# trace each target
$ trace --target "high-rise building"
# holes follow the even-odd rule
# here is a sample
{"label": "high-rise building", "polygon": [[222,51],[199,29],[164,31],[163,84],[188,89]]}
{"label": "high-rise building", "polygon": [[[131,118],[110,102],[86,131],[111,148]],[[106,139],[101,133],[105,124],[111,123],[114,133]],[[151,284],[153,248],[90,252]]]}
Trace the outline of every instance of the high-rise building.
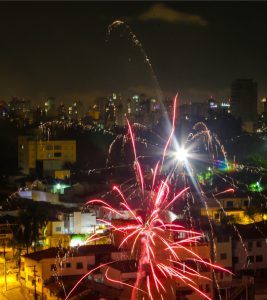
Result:
{"label": "high-rise building", "polygon": [[8,104],[4,101],[0,101],[0,119],[4,119],[8,118],[9,112],[8,108]]}
{"label": "high-rise building", "polygon": [[45,101],[44,106],[45,114],[47,118],[55,118],[57,116],[56,103],[56,99],[53,97],[48,97]]}
{"label": "high-rise building", "polygon": [[137,122],[140,120],[138,120],[140,112],[140,106],[141,100],[140,102],[140,97],[139,95],[135,95],[128,99],[127,104],[127,118],[132,122]]}
{"label": "high-rise building", "polygon": [[260,102],[261,106],[261,112],[266,113],[267,113],[267,100],[265,96]]}
{"label": "high-rise building", "polygon": [[30,123],[30,119],[32,119],[31,101],[23,99],[23,98],[14,97],[9,101],[8,106],[8,112],[10,120],[10,121],[14,121],[21,126]]}
{"label": "high-rise building", "polygon": [[104,125],[105,121],[105,118],[106,110],[105,110],[108,103],[108,99],[104,97],[98,97],[95,101],[95,110],[99,112],[99,119],[100,123]]}
{"label": "high-rise building", "polygon": [[67,110],[64,104],[62,102],[57,108],[57,117],[61,120],[66,120],[67,118]]}
{"label": "high-rise building", "polygon": [[133,98],[128,99],[127,104],[126,110],[127,118],[132,122],[137,122],[149,127],[156,123],[160,118],[162,114],[162,111],[159,100],[154,98],[155,97],[148,97],[144,94],[136,94],[131,97]]}
{"label": "high-rise building", "polygon": [[208,115],[210,119],[224,118],[230,115],[231,111],[231,106],[229,101],[218,101],[211,97],[208,101]]}
{"label": "high-rise building", "polygon": [[231,108],[232,114],[236,117],[241,119],[243,126],[247,124],[252,124],[256,121],[257,115],[257,84],[254,80],[250,79],[236,79],[231,86]]}
{"label": "high-rise building", "polygon": [[82,119],[84,116],[84,107],[82,102],[80,101],[74,101],[72,107],[72,118],[77,121]]}
{"label": "high-rise building", "polygon": [[[179,106],[179,111],[178,109],[180,119],[190,120],[194,120],[194,121],[203,119],[207,117],[208,107],[208,103],[206,102],[192,102],[194,103],[189,102],[191,103],[186,103]],[[171,114],[171,112],[168,113]]]}
{"label": "high-rise building", "polygon": [[109,129],[113,127],[116,123],[116,94],[112,93],[114,94],[110,97],[109,98],[105,108],[105,127],[109,128]]}

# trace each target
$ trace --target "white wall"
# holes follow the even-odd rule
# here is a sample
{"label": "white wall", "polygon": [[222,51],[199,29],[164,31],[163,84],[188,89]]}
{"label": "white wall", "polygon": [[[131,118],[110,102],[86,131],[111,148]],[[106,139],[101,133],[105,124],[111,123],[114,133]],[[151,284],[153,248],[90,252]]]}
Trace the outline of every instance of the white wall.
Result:
{"label": "white wall", "polygon": [[81,216],[81,226],[80,233],[90,233],[94,231],[95,230],[96,222],[96,215],[93,213],[82,213]]}
{"label": "white wall", "polygon": [[18,191],[19,197],[28,199],[32,199],[32,191],[30,190],[26,191]]}
{"label": "white wall", "polygon": [[75,234],[79,234],[81,229],[81,212],[74,212],[74,222],[73,220],[74,228],[73,226],[74,230],[73,229],[74,233]]}
{"label": "white wall", "polygon": [[58,194],[47,193],[42,191],[32,190],[32,200],[41,201],[49,202],[53,203],[54,202],[58,202],[59,198],[58,199]]}
{"label": "white wall", "polygon": [[97,225],[96,221],[96,217],[95,213],[90,213],[74,212],[73,223],[73,230],[75,234],[79,234],[81,233],[83,234],[90,233],[94,232],[95,228],[96,224]]}

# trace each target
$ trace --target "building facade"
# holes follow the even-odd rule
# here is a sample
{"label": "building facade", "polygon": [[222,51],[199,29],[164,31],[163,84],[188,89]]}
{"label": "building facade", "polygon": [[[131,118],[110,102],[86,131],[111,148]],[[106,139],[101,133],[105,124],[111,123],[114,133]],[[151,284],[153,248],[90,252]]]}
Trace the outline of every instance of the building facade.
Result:
{"label": "building facade", "polygon": [[243,128],[249,131],[253,131],[253,124],[256,120],[257,116],[257,84],[254,80],[250,79],[236,79],[231,86],[231,101],[232,113],[236,118],[240,118],[242,121]]}
{"label": "building facade", "polygon": [[28,174],[35,171],[37,167],[41,165],[41,166],[44,171],[51,172],[54,174],[55,170],[60,170],[65,162],[69,162],[73,163],[76,162],[76,140],[51,140],[47,141],[37,140],[36,137],[24,136],[19,136],[18,141],[18,166],[22,169],[23,173]]}
{"label": "building facade", "polygon": [[107,244],[108,245],[101,245],[83,246],[69,250],[62,248],[56,248],[56,247],[24,255],[21,260],[21,266],[20,275],[25,285],[33,294],[35,289],[37,293],[40,297],[43,293],[44,285],[53,278],[60,276],[70,276],[83,275],[100,263],[103,263],[114,260],[123,260],[127,259],[127,253],[122,252],[115,247]]}

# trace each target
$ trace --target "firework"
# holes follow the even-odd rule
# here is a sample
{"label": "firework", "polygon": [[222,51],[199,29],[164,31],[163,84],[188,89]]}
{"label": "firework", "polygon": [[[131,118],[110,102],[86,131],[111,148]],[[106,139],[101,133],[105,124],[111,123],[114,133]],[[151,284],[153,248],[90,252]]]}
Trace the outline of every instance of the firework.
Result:
{"label": "firework", "polygon": [[115,30],[122,29],[123,31],[135,47],[137,47],[143,56],[144,60],[144,63],[149,67],[154,83],[158,90],[159,95],[160,97],[158,98],[162,99],[162,94],[161,89],[159,85],[158,80],[156,76],[149,58],[145,50],[144,49],[142,44],[134,33],[131,29],[129,25],[128,25],[124,22],[120,20],[117,20],[108,26],[106,41],[108,42],[112,32]]}
{"label": "firework", "polygon": [[[147,184],[146,175],[143,171],[138,159],[136,149],[134,132],[128,122],[128,127],[134,155],[134,168],[136,172],[136,177],[138,194],[141,200],[142,207],[139,211],[132,208],[130,202],[118,186],[114,186],[113,191],[120,197],[120,206],[131,215],[131,219],[126,224],[111,222],[110,227],[113,233],[120,236],[119,248],[131,248],[130,255],[139,261],[138,266],[137,278],[134,286],[119,280],[120,284],[125,285],[132,288],[131,300],[142,299],[165,299],[171,290],[174,294],[173,285],[177,282],[183,283],[195,291],[202,297],[207,299],[211,299],[209,295],[200,290],[194,279],[199,277],[210,281],[210,277],[201,275],[197,268],[192,267],[192,263],[214,269],[231,273],[227,270],[210,262],[205,260],[194,250],[197,244],[206,238],[204,234],[185,227],[179,224],[174,223],[167,217],[169,210],[174,203],[184,197],[188,191],[190,187],[185,187],[173,195],[169,176],[162,178],[160,171],[163,165],[167,150],[172,139],[174,131],[176,105],[177,95],[174,102],[172,129],[164,149],[162,158],[158,162],[153,170],[153,178]],[[101,199],[95,199],[87,202],[88,205],[100,204],[108,211],[119,216],[121,215],[120,211]],[[109,269],[107,266],[105,274],[107,280],[114,282],[119,282],[109,276]],[[91,239],[96,239],[93,235]]]}

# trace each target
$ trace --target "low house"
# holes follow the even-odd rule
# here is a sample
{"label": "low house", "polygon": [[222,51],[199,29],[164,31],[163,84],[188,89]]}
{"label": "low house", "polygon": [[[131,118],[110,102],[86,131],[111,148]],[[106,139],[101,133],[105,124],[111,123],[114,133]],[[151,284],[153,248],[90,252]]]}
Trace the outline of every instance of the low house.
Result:
{"label": "low house", "polygon": [[80,239],[76,237],[79,236],[87,237],[91,234],[97,233],[102,234],[107,228],[106,224],[96,219],[96,212],[94,211],[80,212],[82,211],[75,211],[71,213],[62,213],[58,214],[56,218],[48,221],[46,228],[46,234],[45,247],[56,247],[60,245],[64,247],[74,247],[84,245],[86,238]]}
{"label": "low house", "polygon": [[25,286],[33,292],[36,288],[37,293],[41,294],[45,283],[49,281],[54,277],[61,278],[59,277],[66,276],[83,275],[96,266],[100,264],[114,260],[125,260],[128,253],[122,252],[112,245],[108,244],[104,244],[102,245],[91,245],[68,249],[62,248],[56,248],[56,247],[32,253],[22,256],[21,265],[21,270],[20,274],[21,278],[25,280]]}
{"label": "low house", "polygon": [[240,225],[236,226],[238,233],[237,235],[234,231],[233,249],[233,268],[236,273],[244,273],[248,275],[252,275],[256,277],[267,277],[267,245],[266,241],[267,229],[267,224],[263,222],[246,225]]}

